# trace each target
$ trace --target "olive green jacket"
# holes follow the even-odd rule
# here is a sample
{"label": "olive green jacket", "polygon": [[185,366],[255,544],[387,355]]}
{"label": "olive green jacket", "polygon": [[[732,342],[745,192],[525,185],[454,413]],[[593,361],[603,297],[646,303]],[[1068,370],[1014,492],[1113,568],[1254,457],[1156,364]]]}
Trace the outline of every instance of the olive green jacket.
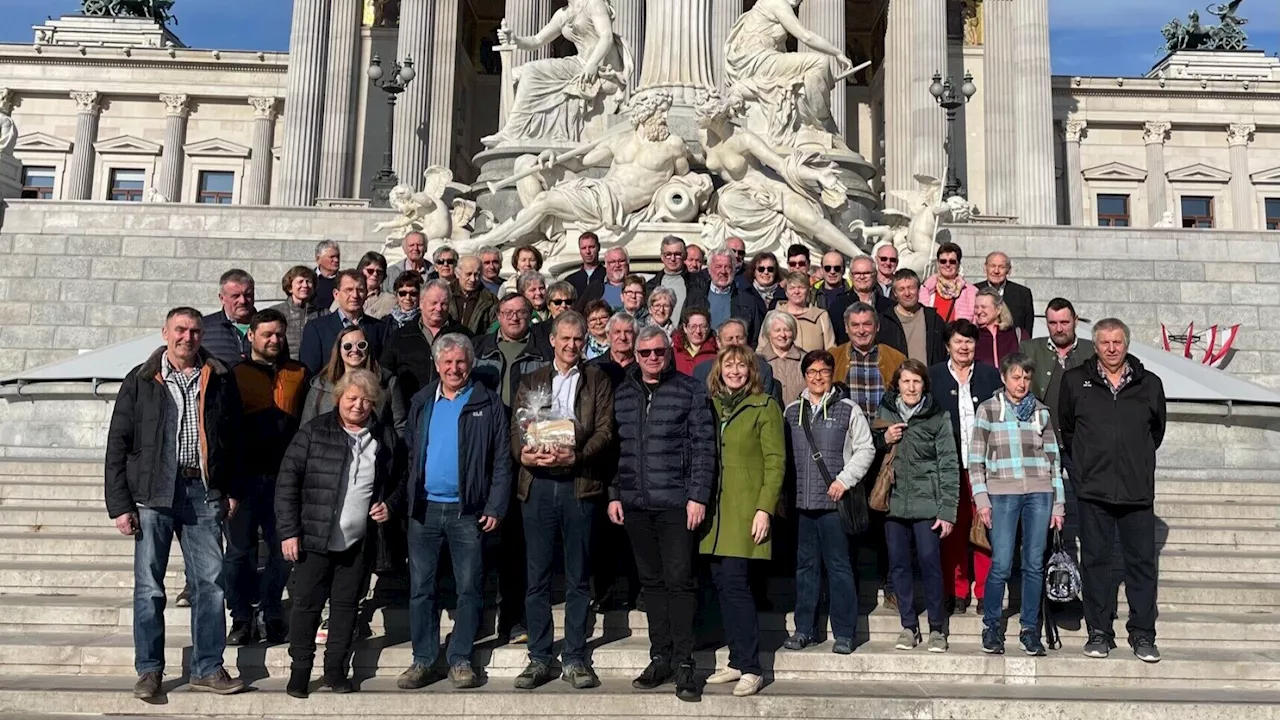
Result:
{"label": "olive green jacket", "polygon": [[772,516],[776,510],[786,470],[785,423],[780,405],[772,396],[757,394],[746,398],[726,417],[719,399],[713,401],[719,429],[719,483],[707,510],[708,520],[703,524],[700,552],[707,555],[753,559],[771,559],[771,537],[758,546],[751,536],[751,526],[757,510],[763,510]]}
{"label": "olive green jacket", "polygon": [[[888,516],[896,519],[917,520],[936,518],[952,523],[956,521],[960,487],[959,477],[960,465],[949,413],[938,406],[927,393],[921,401],[925,405],[911,416],[894,459],[894,483],[889,502]],[[877,412],[876,419],[894,424],[904,422],[895,405],[899,396],[895,389],[886,393]],[[885,428],[872,431],[877,450],[884,450],[889,447],[885,442]]]}

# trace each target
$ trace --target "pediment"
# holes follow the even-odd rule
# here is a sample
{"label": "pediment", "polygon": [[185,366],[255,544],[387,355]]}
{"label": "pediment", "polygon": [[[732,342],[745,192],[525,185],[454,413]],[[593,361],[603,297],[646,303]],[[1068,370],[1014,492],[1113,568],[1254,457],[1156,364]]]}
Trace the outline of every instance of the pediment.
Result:
{"label": "pediment", "polygon": [[1251,179],[1254,184],[1280,184],[1280,167],[1269,169],[1252,174]]}
{"label": "pediment", "polygon": [[1146,180],[1147,174],[1146,170],[1118,162],[1113,162],[1084,170],[1082,174],[1086,180],[1109,180],[1132,181],[1140,182]]}
{"label": "pediment", "polygon": [[187,156],[241,158],[247,158],[250,154],[250,148],[219,138],[213,138],[206,140],[188,144],[183,148]]}
{"label": "pediment", "polygon": [[1230,181],[1231,176],[1230,172],[1202,163],[1198,163],[1170,171],[1166,175],[1171,182],[1207,182],[1226,183]]}
{"label": "pediment", "polygon": [[154,155],[160,155],[163,148],[160,144],[130,135],[124,135],[94,143],[94,148],[98,153],[121,154]]}
{"label": "pediment", "polygon": [[73,142],[40,132],[22,135],[18,138],[15,147],[15,151],[52,152],[65,153],[72,152]]}

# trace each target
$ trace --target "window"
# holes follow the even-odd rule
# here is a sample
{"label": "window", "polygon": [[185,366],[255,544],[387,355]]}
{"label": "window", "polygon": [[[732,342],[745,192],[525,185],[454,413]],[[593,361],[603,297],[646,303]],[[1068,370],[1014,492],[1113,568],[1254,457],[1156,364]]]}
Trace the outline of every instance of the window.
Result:
{"label": "window", "polygon": [[142,202],[143,198],[145,181],[145,174],[144,170],[120,169],[113,169],[110,174],[109,200],[124,202]]}
{"label": "window", "polygon": [[1098,194],[1097,202],[1098,225],[1104,227],[1130,227],[1129,195],[1105,194]]}
{"label": "window", "polygon": [[34,166],[30,167],[24,166],[22,170],[22,189],[19,198],[26,199],[53,199],[55,168],[47,166]]}
{"label": "window", "polygon": [[234,185],[234,173],[218,171],[200,171],[199,176],[199,193],[197,199],[197,203],[214,204],[231,204]]}
{"label": "window", "polygon": [[1181,200],[1182,228],[1214,228],[1213,209],[1213,198],[1197,196],[1183,196]]}
{"label": "window", "polygon": [[1265,227],[1270,230],[1280,230],[1280,198],[1265,198]]}

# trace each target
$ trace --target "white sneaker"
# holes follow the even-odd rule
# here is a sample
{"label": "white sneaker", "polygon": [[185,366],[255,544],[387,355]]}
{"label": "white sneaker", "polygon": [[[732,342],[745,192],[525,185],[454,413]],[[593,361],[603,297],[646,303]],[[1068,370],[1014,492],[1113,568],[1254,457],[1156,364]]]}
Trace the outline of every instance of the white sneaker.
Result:
{"label": "white sneaker", "polygon": [[707,680],[707,684],[726,684],[738,681],[743,676],[740,671],[730,667],[726,667],[713,673]]}
{"label": "white sneaker", "polygon": [[733,695],[739,697],[749,696],[758,693],[763,686],[763,677],[758,675],[750,674],[743,674],[733,690]]}

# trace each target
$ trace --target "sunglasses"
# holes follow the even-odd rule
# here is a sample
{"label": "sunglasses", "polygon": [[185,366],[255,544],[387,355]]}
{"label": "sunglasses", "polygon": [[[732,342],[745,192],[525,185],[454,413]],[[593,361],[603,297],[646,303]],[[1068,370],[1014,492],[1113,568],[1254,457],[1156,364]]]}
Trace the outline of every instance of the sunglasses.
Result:
{"label": "sunglasses", "polygon": [[637,349],[637,355],[642,358],[647,358],[656,357],[660,359],[666,357],[667,351],[665,347],[660,348],[646,349]]}
{"label": "sunglasses", "polygon": [[802,261],[789,261],[788,266],[792,268],[807,268],[810,264],[806,261],[800,260]]}
{"label": "sunglasses", "polygon": [[757,273],[764,273],[773,274],[777,272],[777,268],[773,266],[759,266],[755,269]]}
{"label": "sunglasses", "polygon": [[458,263],[456,258],[443,258],[436,262],[437,265],[446,266],[454,266]]}
{"label": "sunglasses", "polygon": [[397,292],[398,297],[410,297],[418,295],[420,293],[416,290],[410,289],[402,289]]}
{"label": "sunglasses", "polygon": [[940,259],[937,261],[939,265],[947,266],[951,266],[958,265],[960,261],[953,259]]}
{"label": "sunglasses", "polygon": [[898,264],[898,259],[896,258],[878,257],[877,260],[882,263],[893,264]]}
{"label": "sunglasses", "polygon": [[369,346],[367,341],[360,341],[355,343],[349,342],[343,343],[341,347],[344,352],[349,352],[355,350],[362,353],[366,352]]}
{"label": "sunglasses", "polygon": [[570,304],[570,300],[562,298],[548,300],[548,304],[554,306],[560,306]]}
{"label": "sunglasses", "polygon": [[823,270],[830,273],[839,273],[844,271],[844,267],[839,265],[823,265]]}

